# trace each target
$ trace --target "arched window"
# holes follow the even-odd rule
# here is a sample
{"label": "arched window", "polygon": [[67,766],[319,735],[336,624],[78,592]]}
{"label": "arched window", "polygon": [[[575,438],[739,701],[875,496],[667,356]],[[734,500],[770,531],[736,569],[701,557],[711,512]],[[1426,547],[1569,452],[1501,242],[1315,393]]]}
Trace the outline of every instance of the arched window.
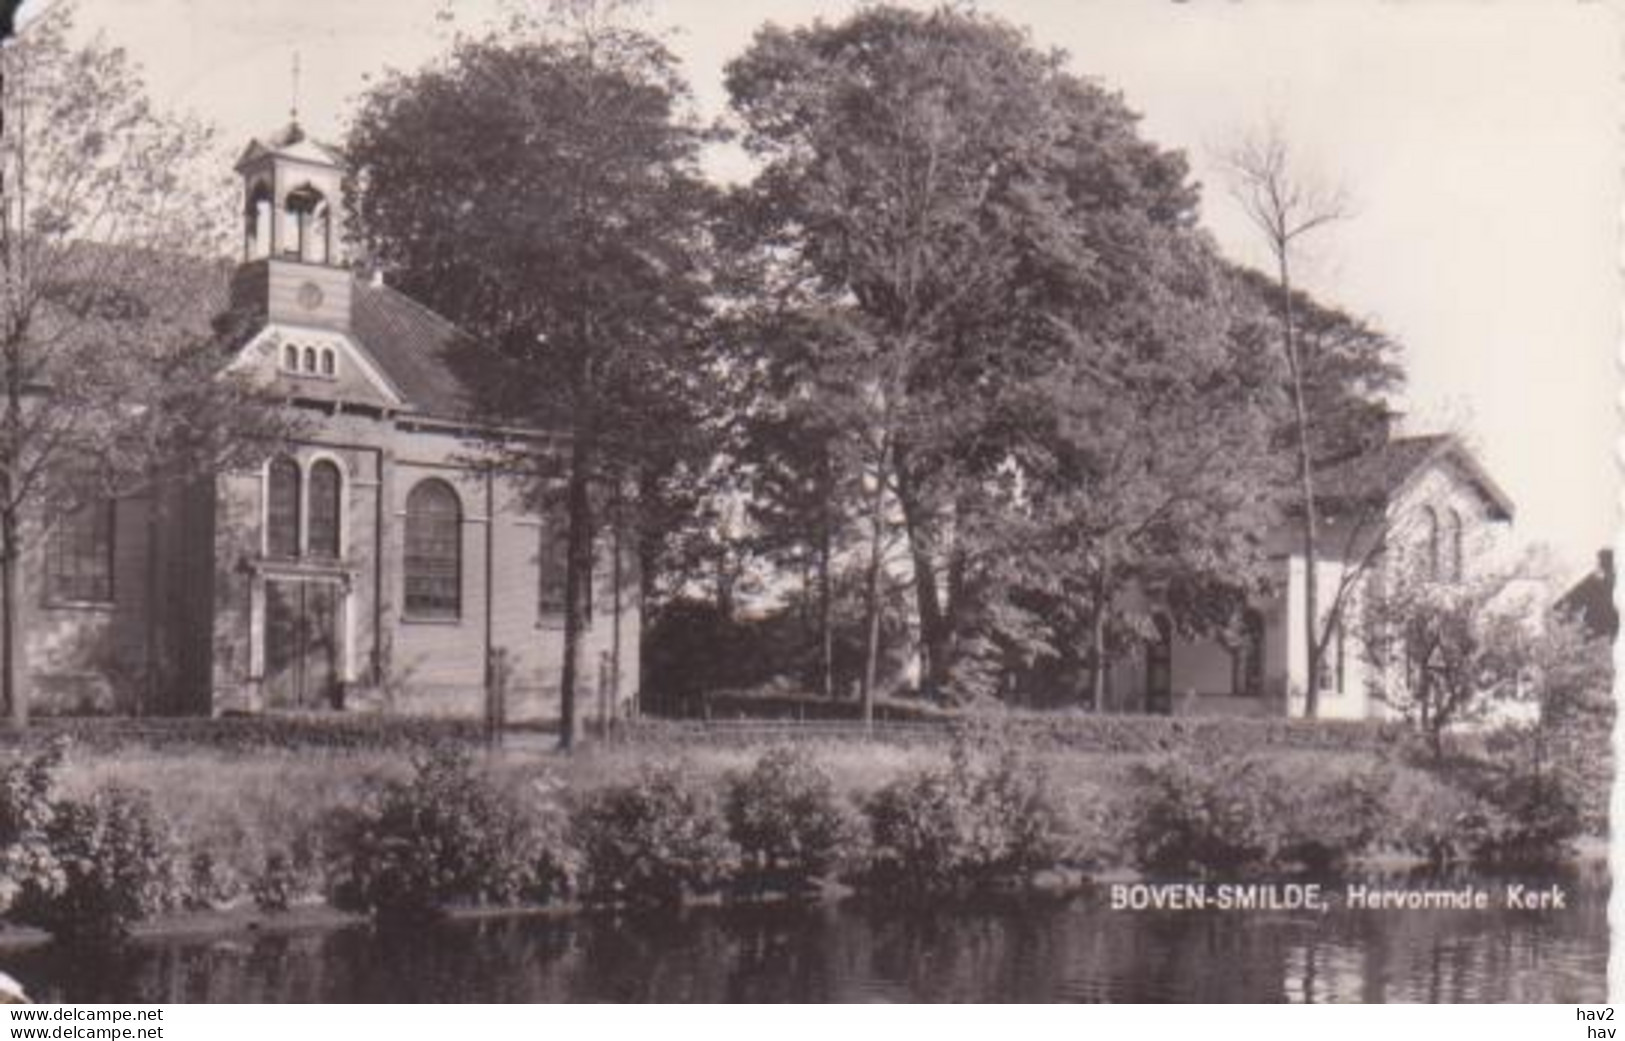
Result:
{"label": "arched window", "polygon": [[284,368],[289,371],[297,372],[299,367],[299,350],[296,345],[288,344],[284,350]]}
{"label": "arched window", "polygon": [[113,600],[113,572],[114,504],[109,500],[82,506],[58,517],[51,529],[46,549],[46,590],[48,601],[105,603]]}
{"label": "arched window", "polygon": [[322,351],[321,358],[321,369],[322,375],[330,377],[334,376],[336,371],[336,359],[334,350],[327,348]]}
{"label": "arched window", "polygon": [[308,551],[311,556],[326,559],[338,559],[341,555],[342,476],[337,465],[326,459],[314,463],[309,471]]}
{"label": "arched window", "polygon": [[408,616],[419,618],[458,618],[461,610],[461,508],[455,491],[444,480],[428,479],[415,486],[407,497],[405,527],[405,611]]}
{"label": "arched window", "polygon": [[314,374],[317,370],[317,357],[315,349],[307,346],[304,350],[304,372]]}
{"label": "arched window", "polygon": [[245,230],[244,253],[245,260],[267,257],[272,251],[273,204],[271,188],[262,181],[254,184],[247,197],[245,209]]}
{"label": "arched window", "polygon": [[306,262],[325,264],[329,262],[331,246],[331,219],[329,204],[324,200],[317,203],[310,215],[302,247],[302,257]]}
{"label": "arched window", "polygon": [[271,462],[268,471],[266,515],[266,549],[269,556],[294,557],[299,554],[300,540],[301,476],[298,464],[286,456],[279,456]]}
{"label": "arched window", "polygon": [[308,183],[288,192],[284,202],[290,239],[283,244],[283,251],[308,262],[325,263],[327,259],[328,206],[321,192]]}
{"label": "arched window", "polygon": [[1464,578],[1464,553],[1462,516],[1453,508],[1447,514],[1447,548],[1449,564],[1449,579],[1459,582]]}
{"label": "arched window", "polygon": [[1424,562],[1425,574],[1428,579],[1437,579],[1441,577],[1441,534],[1438,516],[1432,508],[1424,507],[1422,511]]}

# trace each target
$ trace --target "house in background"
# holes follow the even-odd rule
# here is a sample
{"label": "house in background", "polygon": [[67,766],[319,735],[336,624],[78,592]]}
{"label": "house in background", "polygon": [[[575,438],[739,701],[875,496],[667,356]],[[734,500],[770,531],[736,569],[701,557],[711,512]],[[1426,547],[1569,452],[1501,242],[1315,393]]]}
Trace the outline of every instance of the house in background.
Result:
{"label": "house in background", "polygon": [[[1513,516],[1513,504],[1459,439],[1448,435],[1393,437],[1375,449],[1323,467],[1315,475],[1320,514],[1317,577],[1317,611],[1324,620],[1341,600],[1341,607],[1317,677],[1319,718],[1361,719],[1385,716],[1383,677],[1372,675],[1361,647],[1362,598],[1372,584],[1402,573],[1443,582],[1459,582],[1502,551]],[[1160,619],[1161,637],[1114,671],[1106,711],[1199,715],[1303,716],[1310,660],[1305,629],[1307,574],[1298,523],[1287,517],[1267,536],[1280,593],[1249,608],[1235,640],[1182,640]]]}
{"label": "house in background", "polygon": [[[556,718],[562,653],[565,525],[562,511],[538,506],[535,488],[491,469],[495,451],[455,363],[468,341],[448,322],[405,296],[350,269],[343,240],[342,159],[293,125],[249,144],[238,164],[245,206],[244,255],[229,279],[204,279],[199,296],[251,318],[250,333],[228,364],[272,386],[308,419],[308,437],[282,446],[254,472],[221,473],[163,506],[162,524],[152,524],[154,503],[131,498],[58,517],[38,558],[27,566],[27,661],[38,710],[198,713],[358,709],[479,717],[492,682],[500,678],[509,720]],[[584,716],[626,712],[638,678],[639,619],[635,576],[618,547],[602,546],[577,702]],[[522,434],[527,444],[558,446],[563,437],[553,430]]]}
{"label": "house in background", "polygon": [[1613,549],[1605,548],[1598,552],[1596,568],[1577,583],[1557,601],[1555,607],[1558,612],[1578,620],[1592,636],[1612,641],[1618,636],[1619,618],[1614,599],[1615,572]]}

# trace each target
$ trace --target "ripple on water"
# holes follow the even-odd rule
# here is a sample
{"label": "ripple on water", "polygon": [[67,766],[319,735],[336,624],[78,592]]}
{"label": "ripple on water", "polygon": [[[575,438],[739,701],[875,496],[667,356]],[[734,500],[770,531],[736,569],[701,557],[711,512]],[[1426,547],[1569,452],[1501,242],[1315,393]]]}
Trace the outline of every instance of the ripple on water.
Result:
{"label": "ripple on water", "polygon": [[908,910],[865,904],[704,909],[663,916],[532,917],[453,922],[405,933],[355,926],[327,931],[133,944],[121,950],[84,952],[52,947],[0,952],[0,969],[18,978],[36,1000],[197,1002],[624,1001],[880,1002],[1487,1001],[1587,1003],[1605,1000],[1607,880],[1592,877],[1571,883],[1571,908],[1562,912],[1350,912],[1279,914],[1112,912],[1095,901],[1042,899]]}

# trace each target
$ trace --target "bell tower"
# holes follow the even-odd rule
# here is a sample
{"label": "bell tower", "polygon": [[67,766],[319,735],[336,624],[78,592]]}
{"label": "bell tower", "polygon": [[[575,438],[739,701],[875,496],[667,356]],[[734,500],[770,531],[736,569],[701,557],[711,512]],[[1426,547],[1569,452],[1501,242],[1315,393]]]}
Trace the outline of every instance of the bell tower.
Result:
{"label": "bell tower", "polygon": [[232,280],[232,306],[258,313],[267,323],[316,327],[345,331],[349,329],[351,277],[345,258],[341,221],[344,164],[337,150],[309,139],[295,118],[279,132],[251,141],[235,166],[243,185],[243,239],[241,263]]}

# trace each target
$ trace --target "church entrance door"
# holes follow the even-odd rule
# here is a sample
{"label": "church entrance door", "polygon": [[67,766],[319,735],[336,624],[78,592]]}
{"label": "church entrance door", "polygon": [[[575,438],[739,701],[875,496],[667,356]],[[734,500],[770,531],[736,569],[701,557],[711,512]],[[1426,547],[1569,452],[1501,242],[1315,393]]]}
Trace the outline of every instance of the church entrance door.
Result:
{"label": "church entrance door", "polygon": [[338,706],[338,585],[330,582],[306,581],[268,581],[266,587],[265,662],[265,697],[267,708],[329,708]]}

